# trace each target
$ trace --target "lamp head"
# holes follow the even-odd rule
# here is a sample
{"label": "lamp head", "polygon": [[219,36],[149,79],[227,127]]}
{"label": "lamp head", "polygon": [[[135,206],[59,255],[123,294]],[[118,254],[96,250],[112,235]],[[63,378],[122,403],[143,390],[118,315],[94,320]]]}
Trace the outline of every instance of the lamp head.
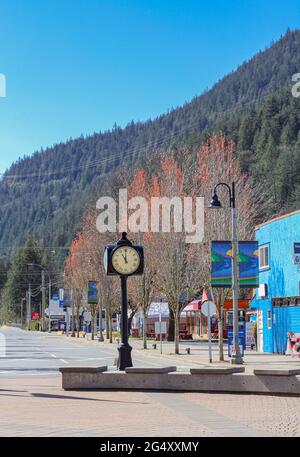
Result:
{"label": "lamp head", "polygon": [[212,199],[210,203],[209,208],[221,208],[222,206],[221,202],[220,202],[216,193],[215,191],[212,198]]}

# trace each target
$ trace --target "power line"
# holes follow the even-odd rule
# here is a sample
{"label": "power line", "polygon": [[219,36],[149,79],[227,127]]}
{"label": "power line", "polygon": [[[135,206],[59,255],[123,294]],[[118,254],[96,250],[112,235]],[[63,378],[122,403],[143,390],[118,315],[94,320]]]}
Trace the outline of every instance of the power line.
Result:
{"label": "power line", "polygon": [[[48,176],[55,176],[60,174],[64,174],[69,171],[74,172],[90,168],[103,163],[115,160],[119,158],[124,158],[124,150],[123,153],[115,153],[108,157],[91,161],[87,164],[75,167],[73,166],[67,167],[60,171],[39,173],[24,175],[6,175],[6,173],[0,173],[3,179],[18,179],[39,178]],[[178,128],[178,132],[174,131],[170,134],[166,134],[154,140],[149,142],[143,146],[134,146],[125,150],[126,155],[134,154],[137,152],[142,152],[151,148],[161,146],[165,140],[170,141],[179,135],[182,134],[188,133],[188,131],[200,125],[200,120],[197,120],[184,127],[176,127],[175,123],[173,123],[172,128]],[[235,102],[235,106],[226,110],[220,111],[215,113],[216,118],[232,113],[236,113],[236,108],[246,108],[249,106],[255,106],[255,102],[251,101],[247,102],[239,102]],[[65,145],[69,143],[67,142],[62,144]],[[194,131],[194,133],[203,133]],[[202,131],[206,129],[203,127]],[[122,129],[123,132],[126,129]]]}
{"label": "power line", "polygon": [[179,135],[185,133],[199,125],[199,121],[195,121],[195,122],[184,128],[172,133],[171,135],[165,135],[158,138],[148,143],[143,146],[135,146],[127,149],[123,152],[115,153],[109,157],[98,159],[91,161],[87,164],[75,167],[71,166],[70,167],[66,167],[62,170],[58,170],[53,172],[38,173],[34,173],[25,175],[7,175],[4,173],[0,173],[0,176],[2,176],[2,180],[6,179],[9,180],[18,179],[16,180],[23,179],[38,178],[54,176],[64,174],[70,171],[74,172],[90,168],[112,161],[114,161],[120,158],[129,158],[125,156],[135,155],[137,153],[141,153],[151,148],[156,148],[161,146],[166,140],[171,141]]}

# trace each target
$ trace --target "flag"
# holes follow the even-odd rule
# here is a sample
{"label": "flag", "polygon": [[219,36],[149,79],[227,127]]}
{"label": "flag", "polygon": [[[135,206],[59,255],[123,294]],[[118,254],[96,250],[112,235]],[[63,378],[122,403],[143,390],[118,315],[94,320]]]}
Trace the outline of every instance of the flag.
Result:
{"label": "flag", "polygon": [[207,301],[211,300],[210,299],[207,292],[205,288],[203,288],[202,294],[202,298],[201,302],[202,304]]}

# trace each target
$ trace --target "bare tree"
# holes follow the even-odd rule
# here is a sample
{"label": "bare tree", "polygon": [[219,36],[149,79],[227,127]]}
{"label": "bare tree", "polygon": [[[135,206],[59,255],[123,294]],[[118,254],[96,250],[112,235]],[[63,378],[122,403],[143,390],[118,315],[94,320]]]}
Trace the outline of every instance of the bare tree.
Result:
{"label": "bare tree", "polygon": [[[236,202],[238,218],[238,236],[240,240],[247,240],[253,238],[255,223],[260,216],[265,204],[263,204],[264,197],[260,189],[256,188],[252,180],[245,174],[241,172],[235,152],[235,144],[231,141],[227,141],[225,137],[221,135],[219,136],[212,136],[207,143],[202,146],[197,158],[197,165],[194,178],[194,186],[197,190],[198,194],[204,196],[206,204],[205,215],[205,237],[203,246],[204,252],[202,263],[205,287],[210,286],[210,267],[211,263],[210,252],[210,245],[212,240],[231,240],[232,235],[231,230],[231,210],[229,206],[229,195],[227,189],[220,187],[218,190],[218,195],[222,205],[222,209],[211,209],[207,207],[212,197],[212,191],[215,185],[221,182],[230,184],[235,181],[236,191]],[[217,310],[219,345],[219,359],[224,361],[223,344],[223,311],[225,299],[231,296],[231,289],[223,288],[214,288],[212,291]]]}

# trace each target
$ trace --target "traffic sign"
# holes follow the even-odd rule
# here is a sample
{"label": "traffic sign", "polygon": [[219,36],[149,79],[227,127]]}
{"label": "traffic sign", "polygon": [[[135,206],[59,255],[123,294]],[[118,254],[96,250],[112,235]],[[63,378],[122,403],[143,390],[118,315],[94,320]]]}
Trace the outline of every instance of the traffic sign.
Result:
{"label": "traffic sign", "polygon": [[201,310],[202,314],[203,314],[208,318],[207,321],[208,336],[209,356],[209,363],[212,363],[212,352],[211,333],[211,318],[213,314],[216,314],[216,305],[211,301],[208,300],[202,303]]}
{"label": "traffic sign", "polygon": [[201,311],[203,315],[207,317],[210,316],[212,316],[217,313],[215,312],[217,311],[216,306],[212,301],[206,301],[202,304],[201,309]]}

